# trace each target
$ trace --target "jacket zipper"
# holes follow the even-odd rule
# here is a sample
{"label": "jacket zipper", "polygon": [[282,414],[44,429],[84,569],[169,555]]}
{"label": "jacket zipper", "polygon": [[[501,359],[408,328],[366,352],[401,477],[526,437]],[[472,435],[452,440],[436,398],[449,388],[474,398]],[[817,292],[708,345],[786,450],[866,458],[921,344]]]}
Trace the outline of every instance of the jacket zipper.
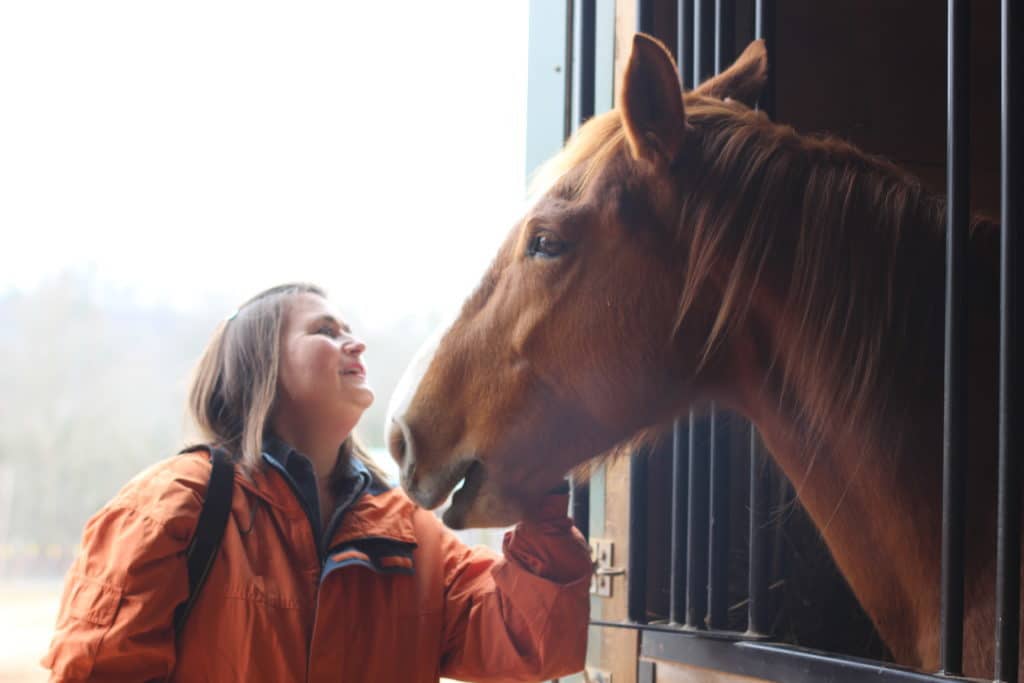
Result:
{"label": "jacket zipper", "polygon": [[[297,485],[291,475],[273,457],[268,460],[275,470],[279,473],[289,486],[303,510],[308,520],[314,547],[318,562],[318,572],[316,578],[314,609],[314,621],[307,647],[307,672],[306,679],[308,682],[311,669],[312,646],[319,615],[319,599],[321,579],[326,563],[326,553],[322,551],[324,545],[318,537],[318,529],[311,510],[306,503]],[[332,523],[337,515],[337,511],[332,517]]]}
{"label": "jacket zipper", "polygon": [[332,534],[335,526],[344,510],[339,506],[334,512],[321,540],[317,544],[320,561],[315,592],[314,611],[314,620],[310,636],[310,641],[307,646],[307,682],[312,671],[312,648],[316,633],[319,617],[319,601],[324,571],[326,566],[327,558],[327,548],[329,535],[328,531]]}
{"label": "jacket zipper", "polygon": [[[327,525],[322,531],[322,537],[317,540],[315,530],[313,536],[318,558],[318,573],[316,579],[314,607],[314,620],[307,649],[307,682],[312,671],[312,648],[319,619],[319,601],[324,571],[328,557],[328,548],[330,539],[333,535],[343,515],[365,492],[369,487],[369,483],[364,476],[362,483],[355,491],[349,500],[337,506]],[[302,497],[291,477],[285,473],[285,477],[301,505]],[[310,521],[311,528],[316,529],[311,514],[307,508],[307,516]]]}

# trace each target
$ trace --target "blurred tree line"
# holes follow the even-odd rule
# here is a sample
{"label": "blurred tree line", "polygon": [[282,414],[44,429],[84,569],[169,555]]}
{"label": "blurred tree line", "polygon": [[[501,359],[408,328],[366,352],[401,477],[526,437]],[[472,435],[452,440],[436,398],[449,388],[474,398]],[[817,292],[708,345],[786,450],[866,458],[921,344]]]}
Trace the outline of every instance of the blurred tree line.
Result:
{"label": "blurred tree line", "polygon": [[[189,374],[215,327],[237,303],[225,301],[210,302],[203,310],[185,312],[166,306],[141,306],[129,293],[104,289],[92,275],[68,271],[29,291],[0,294],[0,575],[64,572],[87,519],[140,470],[179,451],[187,435],[184,404]],[[361,422],[358,433],[369,446],[383,447],[384,417],[388,397],[413,353],[439,322],[437,314],[403,318],[379,329],[363,329],[357,317],[349,315],[342,300],[339,305],[368,347],[366,360],[377,400]]]}

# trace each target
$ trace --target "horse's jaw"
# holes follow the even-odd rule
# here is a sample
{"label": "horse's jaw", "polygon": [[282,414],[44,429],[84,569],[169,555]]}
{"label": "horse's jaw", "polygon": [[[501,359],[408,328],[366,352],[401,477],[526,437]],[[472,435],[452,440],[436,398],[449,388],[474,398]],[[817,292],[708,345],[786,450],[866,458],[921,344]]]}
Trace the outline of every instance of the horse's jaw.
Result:
{"label": "horse's jaw", "polygon": [[403,468],[401,482],[408,495],[416,504],[425,509],[433,509],[442,505],[450,498],[451,504],[443,513],[443,520],[450,528],[457,529],[510,526],[523,517],[523,513],[528,507],[523,498],[502,490],[498,483],[502,480],[495,470],[479,460],[468,458],[458,458],[449,464],[426,471],[414,465]]}
{"label": "horse's jaw", "polygon": [[464,486],[453,494],[451,505],[443,514],[442,519],[447,526],[453,529],[500,527],[510,526],[524,517],[524,506],[519,499],[502,494],[495,485],[489,483],[488,473],[485,466],[477,465],[470,473]]}

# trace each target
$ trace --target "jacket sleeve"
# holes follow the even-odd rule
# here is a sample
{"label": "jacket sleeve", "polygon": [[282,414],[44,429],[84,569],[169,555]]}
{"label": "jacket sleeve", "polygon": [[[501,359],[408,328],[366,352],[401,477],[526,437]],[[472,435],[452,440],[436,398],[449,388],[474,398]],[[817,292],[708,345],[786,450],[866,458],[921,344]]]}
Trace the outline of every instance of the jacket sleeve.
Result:
{"label": "jacket sleeve", "polygon": [[446,586],[444,640],[441,670],[443,676],[480,681],[535,681],[563,676],[584,669],[588,624],[591,562],[587,544],[566,515],[567,497],[563,495],[550,495],[530,521],[521,522],[504,537],[504,558],[485,548],[469,548],[444,529]]}
{"label": "jacket sleeve", "polygon": [[[51,681],[115,681],[165,679],[173,672],[175,660],[173,613],[176,606],[188,597],[187,567],[184,553],[194,528],[199,506],[197,500],[189,513],[168,518],[150,514],[115,499],[92,518],[86,525],[79,554],[68,573],[60,606],[55,634],[42,664],[51,670]],[[190,491],[177,491],[188,496]]]}

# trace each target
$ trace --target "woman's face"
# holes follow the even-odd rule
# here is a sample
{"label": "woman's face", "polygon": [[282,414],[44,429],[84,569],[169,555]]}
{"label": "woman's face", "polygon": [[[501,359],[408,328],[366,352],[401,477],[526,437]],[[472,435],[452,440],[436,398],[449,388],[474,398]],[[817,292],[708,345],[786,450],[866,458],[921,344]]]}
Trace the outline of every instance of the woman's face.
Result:
{"label": "woman's face", "polygon": [[285,315],[282,332],[275,413],[277,418],[293,425],[318,431],[335,428],[350,431],[374,399],[374,394],[367,382],[366,371],[361,359],[365,344],[353,335],[351,329],[327,300],[315,294],[303,293],[293,297]]}

